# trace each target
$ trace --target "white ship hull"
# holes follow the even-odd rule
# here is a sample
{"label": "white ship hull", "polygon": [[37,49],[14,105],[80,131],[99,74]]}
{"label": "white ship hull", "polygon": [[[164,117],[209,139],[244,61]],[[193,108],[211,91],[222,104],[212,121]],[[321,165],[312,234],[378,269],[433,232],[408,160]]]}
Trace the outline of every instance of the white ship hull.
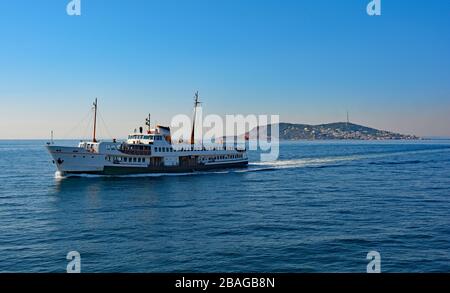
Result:
{"label": "white ship hull", "polygon": [[168,157],[163,156],[159,157],[140,155],[132,155],[121,153],[117,151],[106,153],[99,153],[87,150],[81,147],[65,147],[49,145],[47,148],[52,157],[58,171],[61,175],[74,174],[91,174],[114,175],[156,173],[179,173],[217,169],[230,168],[239,168],[248,166],[248,158],[244,152],[236,150],[210,150],[179,151],[171,152]]}

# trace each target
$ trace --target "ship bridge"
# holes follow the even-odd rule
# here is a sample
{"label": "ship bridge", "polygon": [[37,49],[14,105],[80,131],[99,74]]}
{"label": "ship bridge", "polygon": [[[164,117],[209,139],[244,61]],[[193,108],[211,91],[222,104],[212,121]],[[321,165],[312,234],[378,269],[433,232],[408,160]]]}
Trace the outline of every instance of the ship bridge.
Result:
{"label": "ship bridge", "polygon": [[168,127],[157,125],[155,129],[149,129],[145,134],[142,127],[139,128],[139,132],[136,132],[128,135],[127,144],[142,144],[146,145],[150,144],[160,146],[166,146],[171,145],[171,139],[170,128]]}

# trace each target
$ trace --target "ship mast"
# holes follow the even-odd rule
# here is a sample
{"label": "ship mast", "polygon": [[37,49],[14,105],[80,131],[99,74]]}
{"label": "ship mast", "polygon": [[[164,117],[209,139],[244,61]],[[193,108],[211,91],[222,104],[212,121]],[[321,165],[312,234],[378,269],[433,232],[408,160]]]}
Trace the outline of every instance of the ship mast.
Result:
{"label": "ship mast", "polygon": [[199,101],[199,97],[198,90],[195,94],[194,99],[194,111],[193,124],[191,132],[191,139],[190,141],[192,149],[194,146],[195,140],[194,142],[195,134],[195,130],[196,112],[197,108],[200,103]]}
{"label": "ship mast", "polygon": [[148,118],[146,118],[146,126],[148,126],[148,134],[152,133],[151,132],[151,122],[150,124],[151,118],[151,114],[148,114]]}
{"label": "ship mast", "polygon": [[96,97],[94,104],[93,103],[94,109],[94,118],[93,135],[93,141],[94,143],[97,142],[96,137],[96,128],[97,112],[97,99]]}

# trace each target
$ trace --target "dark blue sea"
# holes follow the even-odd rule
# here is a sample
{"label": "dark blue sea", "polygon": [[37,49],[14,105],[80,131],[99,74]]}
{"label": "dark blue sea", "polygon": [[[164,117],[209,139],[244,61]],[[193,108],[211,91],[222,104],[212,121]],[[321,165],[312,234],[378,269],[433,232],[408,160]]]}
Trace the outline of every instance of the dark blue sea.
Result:
{"label": "dark blue sea", "polygon": [[450,272],[450,140],[411,142],[282,142],[279,161],[271,163],[258,163],[258,153],[250,153],[252,161],[248,169],[171,176],[87,177],[55,178],[55,169],[44,147],[45,141],[0,141],[0,272],[66,272],[68,251],[78,251],[81,255],[81,272],[366,272],[366,253],[375,250],[381,254],[381,271],[386,272]]}

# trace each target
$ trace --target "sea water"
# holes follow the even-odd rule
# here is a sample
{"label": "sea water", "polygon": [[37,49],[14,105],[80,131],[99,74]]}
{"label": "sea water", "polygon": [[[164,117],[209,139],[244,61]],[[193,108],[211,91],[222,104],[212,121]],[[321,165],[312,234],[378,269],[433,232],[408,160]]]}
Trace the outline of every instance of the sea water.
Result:
{"label": "sea water", "polygon": [[[251,151],[249,168],[243,169],[193,173],[122,176],[80,176],[67,178],[55,175],[55,167],[44,147],[45,141],[0,140],[0,272],[66,272],[67,252],[76,251],[81,254],[81,272],[365,272],[368,261],[366,257],[369,251],[380,252],[382,272],[450,272],[450,141],[418,141],[360,142],[356,141],[282,142],[279,160],[268,163],[258,162],[259,154]],[[65,141],[69,145],[77,145],[76,141]]]}

